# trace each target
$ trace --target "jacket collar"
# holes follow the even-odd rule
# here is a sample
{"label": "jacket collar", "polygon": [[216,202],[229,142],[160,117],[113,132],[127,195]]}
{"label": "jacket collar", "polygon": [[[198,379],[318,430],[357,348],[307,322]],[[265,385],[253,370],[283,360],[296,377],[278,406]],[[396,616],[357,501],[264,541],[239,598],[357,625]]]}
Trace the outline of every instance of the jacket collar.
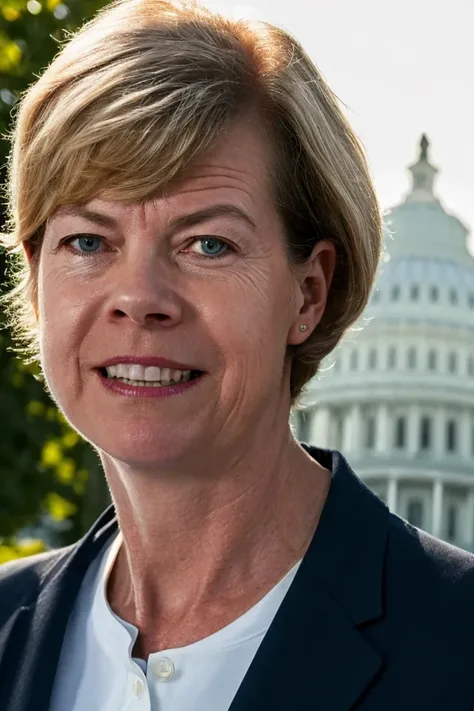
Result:
{"label": "jacket collar", "polygon": [[[25,559],[14,562],[16,577],[14,585],[8,580],[3,583],[2,596],[5,600],[6,617],[0,618],[0,697],[2,701],[2,711],[31,711],[48,708],[56,669],[68,621],[84,576],[88,567],[105,543],[117,528],[114,507],[110,506],[77,544],[38,556],[33,566]],[[17,597],[27,591],[23,598]]]}
{"label": "jacket collar", "polygon": [[[380,668],[383,661],[358,630],[358,626],[382,615],[382,578],[389,514],[387,507],[357,478],[341,454],[303,444],[306,451],[332,472],[331,485],[316,532],[291,587],[265,637],[233,702],[230,711],[260,711],[269,707],[274,711],[286,711],[290,708],[311,711],[315,708],[329,708],[333,711],[348,711],[365,690]],[[65,551],[48,553],[34,571],[24,570],[30,577],[27,587],[33,592],[4,624],[0,620],[0,649],[5,652],[0,664],[0,673],[4,680],[8,679],[9,711],[29,711],[36,708],[47,708],[54,678],[54,673],[66,627],[83,577],[91,562],[118,528],[113,505],[108,508],[79,542]],[[31,574],[37,578],[32,585]]]}
{"label": "jacket collar", "polygon": [[332,471],[331,485],[318,526],[306,556],[306,564],[332,595],[356,626],[382,615],[382,577],[389,517],[389,511],[385,504],[355,475],[345,458],[337,451],[318,450],[314,447],[303,445],[310,455]]}
{"label": "jacket collar", "polygon": [[229,711],[260,711],[267,708],[273,711],[286,711],[290,708],[306,711],[329,708],[333,711],[349,711],[362,695],[381,668],[382,660],[379,654],[364,638],[357,626],[377,619],[383,614],[382,599],[383,568],[389,516],[388,508],[355,476],[342,454],[303,445],[310,455],[332,471],[331,487],[316,532],[290,589],[261,645]]}

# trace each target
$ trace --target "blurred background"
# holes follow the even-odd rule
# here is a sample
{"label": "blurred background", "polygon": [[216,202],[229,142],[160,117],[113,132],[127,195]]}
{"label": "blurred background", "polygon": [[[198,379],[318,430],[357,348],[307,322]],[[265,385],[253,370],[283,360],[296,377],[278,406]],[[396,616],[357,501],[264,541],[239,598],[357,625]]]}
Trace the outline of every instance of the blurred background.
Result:
{"label": "blurred background", "polygon": [[[385,251],[372,297],[363,318],[329,357],[308,390],[303,409],[292,414],[292,425],[300,441],[342,449],[360,477],[403,518],[461,547],[474,551],[474,264],[469,225],[474,225],[474,142],[472,129],[474,114],[472,35],[474,8],[473,0],[399,0],[392,2],[337,0],[259,0],[246,4],[208,0],[205,4],[231,16],[270,21],[287,29],[300,40],[343,105],[345,113],[365,147],[386,222]],[[16,358],[7,329],[0,330],[0,562],[77,541],[111,501],[96,454],[71,429],[45,393],[37,370]],[[107,3],[101,0],[0,0],[0,183],[4,185],[12,116],[18,96],[52,60],[61,40]],[[0,252],[0,288],[4,291],[9,283],[4,253]],[[0,207],[0,230],[4,222],[4,202]]]}

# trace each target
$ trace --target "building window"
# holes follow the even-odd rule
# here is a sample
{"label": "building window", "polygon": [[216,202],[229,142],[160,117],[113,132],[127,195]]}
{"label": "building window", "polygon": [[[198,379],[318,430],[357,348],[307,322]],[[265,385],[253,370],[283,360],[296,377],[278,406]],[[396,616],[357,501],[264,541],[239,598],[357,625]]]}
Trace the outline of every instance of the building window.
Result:
{"label": "building window", "polygon": [[457,540],[458,534],[458,507],[453,504],[448,507],[447,514],[447,538],[452,541]]}
{"label": "building window", "polygon": [[457,357],[455,352],[450,352],[448,358],[448,369],[450,373],[455,373],[457,369]]}
{"label": "building window", "polygon": [[421,421],[420,436],[420,448],[423,450],[429,449],[431,447],[432,429],[432,425],[431,418],[427,417],[422,417]]}
{"label": "building window", "polygon": [[472,294],[469,294],[469,304],[470,308],[474,308],[474,293],[470,293]]}
{"label": "building window", "polygon": [[418,300],[419,296],[419,289],[418,285],[412,285],[410,292],[410,298],[413,302],[414,301]]}
{"label": "building window", "polygon": [[446,427],[446,447],[449,452],[455,452],[457,448],[457,424],[455,420],[452,419],[447,422]]}
{"label": "building window", "polygon": [[356,370],[358,366],[358,352],[355,348],[351,353],[350,358],[350,369],[352,370]]}
{"label": "building window", "polygon": [[458,302],[458,295],[456,290],[454,289],[450,289],[449,294],[449,298],[450,302],[452,305],[456,305]]}
{"label": "building window", "polygon": [[366,447],[369,449],[373,449],[375,445],[375,428],[376,426],[375,419],[372,415],[366,419]]}
{"label": "building window", "polygon": [[433,371],[436,370],[437,364],[437,355],[436,351],[433,349],[429,351],[428,356],[428,369]]}
{"label": "building window", "polygon": [[473,356],[469,356],[468,361],[468,373],[470,376],[474,376],[474,358]]}
{"label": "building window", "polygon": [[391,369],[395,368],[396,364],[396,358],[397,352],[395,347],[391,346],[389,349],[388,354],[388,367]]}
{"label": "building window", "polygon": [[430,290],[430,300],[433,302],[437,302],[439,298],[439,290],[437,286],[433,286]]}
{"label": "building window", "polygon": [[410,523],[418,528],[422,528],[423,526],[424,511],[423,502],[419,499],[412,499],[408,501],[407,510],[407,518]]}
{"label": "building window", "polygon": [[400,286],[398,285],[396,285],[392,287],[391,294],[391,299],[392,301],[396,301],[399,299],[400,295]]}
{"label": "building window", "polygon": [[368,361],[369,369],[375,369],[377,366],[377,352],[375,348],[372,348],[369,352],[369,356]]}
{"label": "building window", "polygon": [[414,347],[410,347],[408,351],[408,355],[407,360],[409,370],[410,369],[414,369],[416,366],[416,350]]}
{"label": "building window", "polygon": [[395,427],[395,448],[404,448],[406,441],[406,422],[404,417],[401,416],[396,418]]}

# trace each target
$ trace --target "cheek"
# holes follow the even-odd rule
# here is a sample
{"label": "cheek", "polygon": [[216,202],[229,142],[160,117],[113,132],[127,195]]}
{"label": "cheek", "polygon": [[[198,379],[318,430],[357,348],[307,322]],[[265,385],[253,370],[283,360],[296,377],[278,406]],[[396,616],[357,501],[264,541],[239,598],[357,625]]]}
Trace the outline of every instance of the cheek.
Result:
{"label": "cheek", "polygon": [[226,369],[230,377],[241,379],[255,379],[257,375],[261,379],[266,380],[280,374],[285,356],[287,345],[287,337],[294,307],[294,296],[292,283],[287,273],[275,268],[272,275],[270,268],[251,275],[238,275],[234,281],[227,283],[226,287],[213,302],[213,326],[216,330],[217,337],[226,360]]}
{"label": "cheek", "polygon": [[55,386],[64,383],[67,387],[74,376],[73,360],[80,343],[80,325],[83,321],[83,313],[84,309],[79,306],[78,296],[71,287],[71,282],[53,273],[40,271],[38,286],[38,327],[41,363],[50,388],[54,392]]}

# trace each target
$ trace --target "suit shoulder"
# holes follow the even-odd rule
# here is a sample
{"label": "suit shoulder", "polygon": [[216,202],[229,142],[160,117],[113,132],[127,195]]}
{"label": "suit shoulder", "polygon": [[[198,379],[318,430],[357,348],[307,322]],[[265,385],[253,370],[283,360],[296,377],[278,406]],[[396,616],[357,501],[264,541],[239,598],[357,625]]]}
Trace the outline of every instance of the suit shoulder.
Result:
{"label": "suit shoulder", "polygon": [[16,559],[0,565],[0,598],[2,605],[6,601],[16,601],[16,607],[24,604],[37,592],[39,588],[49,576],[53,574],[62,561],[70,552],[74,546],[65,547],[48,551],[23,558]]}
{"label": "suit shoulder", "polygon": [[41,575],[45,574],[51,567],[73,548],[73,546],[68,546],[47,551],[33,555],[9,561],[0,565],[0,584],[16,577],[30,570],[35,570]]}
{"label": "suit shoulder", "polygon": [[424,586],[433,585],[446,591],[450,590],[454,593],[465,591],[472,595],[474,591],[474,554],[443,541],[424,531],[413,526],[403,519],[394,514],[390,514],[388,545],[389,560],[393,566],[409,575],[412,581],[423,582]]}

